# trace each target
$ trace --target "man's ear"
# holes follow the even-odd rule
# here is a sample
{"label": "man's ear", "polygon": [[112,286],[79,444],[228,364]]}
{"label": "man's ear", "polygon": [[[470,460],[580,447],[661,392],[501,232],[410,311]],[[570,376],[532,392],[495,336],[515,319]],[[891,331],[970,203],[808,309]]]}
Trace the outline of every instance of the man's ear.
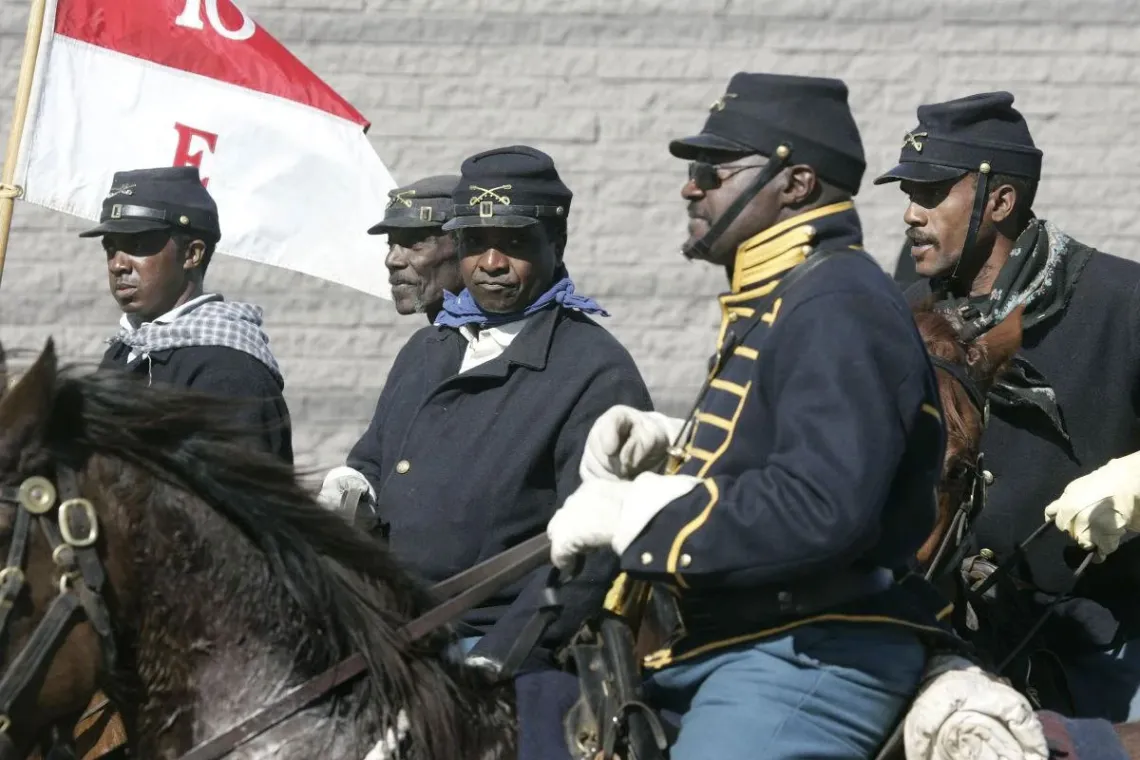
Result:
{"label": "man's ear", "polygon": [[786,168],[782,173],[785,177],[785,198],[789,206],[798,206],[812,199],[819,186],[818,179],[814,169],[807,165],[799,164]]}
{"label": "man's ear", "polygon": [[184,254],[184,260],[183,265],[184,269],[189,270],[200,269],[205,261],[206,246],[205,242],[199,239],[194,239],[189,244]]}
{"label": "man's ear", "polygon": [[1004,183],[991,192],[991,201],[992,205],[991,218],[995,224],[999,224],[1012,218],[1018,200],[1017,191],[1013,186]]}

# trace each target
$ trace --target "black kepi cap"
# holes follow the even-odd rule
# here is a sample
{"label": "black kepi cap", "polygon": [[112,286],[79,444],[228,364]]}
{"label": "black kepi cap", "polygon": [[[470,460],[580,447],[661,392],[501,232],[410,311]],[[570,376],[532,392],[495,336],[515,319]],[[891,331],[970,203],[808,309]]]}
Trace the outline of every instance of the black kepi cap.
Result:
{"label": "black kepi cap", "polygon": [[501,227],[524,227],[539,223],[544,218],[567,218],[573,194],[562,181],[550,156],[532,147],[516,145],[486,151],[470,157],[462,163],[460,181],[454,191],[454,218],[443,226],[444,231],[482,226]]}
{"label": "black kepi cap", "polygon": [[453,216],[453,194],[460,179],[458,175],[436,175],[421,179],[408,185],[390,190],[389,201],[382,221],[369,228],[368,235],[384,234],[396,228],[413,228],[440,227]]}
{"label": "black kepi cap", "polygon": [[110,190],[103,202],[98,226],[80,233],[79,237],[96,237],[111,233],[133,234],[162,229],[195,231],[219,239],[221,234],[216,203],[201,182],[198,168],[190,166],[178,167],[164,167],[116,172],[113,176]]}
{"label": "black kepi cap", "polygon": [[917,110],[919,125],[905,135],[898,165],[875,180],[875,184],[904,180],[916,182],[938,182],[957,178],[971,172],[1013,175],[1039,181],[1043,154],[1035,145],[1025,119],[1013,106],[1014,97],[1010,92],[999,91],[979,94],[940,103],[920,105]]}
{"label": "black kepi cap", "polygon": [[821,177],[840,188],[854,194],[858,191],[866,166],[861,138],[848,102],[848,87],[839,79],[777,74],[740,72],[732,77],[724,94],[712,104],[701,134],[670,142],[670,152],[677,158],[693,160],[703,151],[722,151],[757,154],[772,157],[781,145],[790,148],[788,161],[811,165]]}

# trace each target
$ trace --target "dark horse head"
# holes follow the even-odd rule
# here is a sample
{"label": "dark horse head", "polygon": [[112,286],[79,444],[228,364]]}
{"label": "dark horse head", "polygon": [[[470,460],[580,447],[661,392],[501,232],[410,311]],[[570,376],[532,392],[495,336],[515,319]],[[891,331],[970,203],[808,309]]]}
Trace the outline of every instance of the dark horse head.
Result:
{"label": "dark horse head", "polygon": [[[409,643],[399,629],[432,603],[381,547],[338,517],[318,507],[289,467],[257,450],[232,423],[234,403],[176,390],[145,387],[127,373],[87,374],[59,370],[51,342],[17,384],[0,383],[0,560],[23,567],[0,577],[0,585],[15,578],[14,604],[4,616],[0,692],[16,691],[5,719],[8,745],[22,751],[33,745],[47,726],[81,712],[97,689],[109,694],[122,716],[137,757],[173,758],[232,726],[289,689],[357,652],[366,657],[370,677],[358,679],[244,746],[231,757],[363,757],[404,710],[410,725],[406,758],[493,758],[506,756],[514,740],[509,700],[476,671],[452,664],[441,655],[451,636],[443,632]],[[57,635],[41,636],[63,607],[73,611]],[[93,602],[90,571],[106,579]],[[90,612],[109,612],[102,636]]]}
{"label": "dark horse head", "polygon": [[925,567],[933,560],[958,510],[972,495],[982,474],[977,468],[986,413],[986,396],[1021,346],[1022,327],[1021,320],[1022,309],[1017,310],[999,324],[972,342],[962,341],[952,315],[934,309],[930,302],[914,308],[914,316],[919,332],[934,363],[947,437],[947,442],[938,497],[938,517],[935,529],[918,553],[919,562]]}

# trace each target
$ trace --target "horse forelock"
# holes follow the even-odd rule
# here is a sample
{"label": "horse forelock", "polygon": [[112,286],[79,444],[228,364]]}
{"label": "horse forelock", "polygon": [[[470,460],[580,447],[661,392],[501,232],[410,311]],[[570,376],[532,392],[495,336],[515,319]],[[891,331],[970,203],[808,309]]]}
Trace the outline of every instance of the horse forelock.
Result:
{"label": "horse forelock", "polygon": [[[356,651],[368,660],[373,704],[386,711],[379,722],[393,724],[398,708],[408,710],[411,745],[428,757],[459,757],[497,706],[491,699],[476,706],[481,714],[471,714],[460,693],[474,676],[443,663],[437,656],[447,637],[441,632],[409,646],[398,631],[401,625],[431,605],[426,592],[405,573],[385,550],[340,517],[320,508],[289,465],[240,441],[250,432],[234,425],[236,402],[166,388],[146,387],[124,372],[80,374],[68,369],[57,384],[47,442],[64,456],[100,456],[123,463],[122,471],[108,487],[151,499],[133,506],[138,510],[177,510],[194,532],[209,533],[208,520],[217,515],[238,530],[269,566],[277,585],[304,617],[310,634],[305,646],[309,669],[323,670]],[[217,572],[244,573],[232,556]],[[153,493],[184,493],[185,499],[154,499]],[[283,621],[264,620],[269,628]]]}

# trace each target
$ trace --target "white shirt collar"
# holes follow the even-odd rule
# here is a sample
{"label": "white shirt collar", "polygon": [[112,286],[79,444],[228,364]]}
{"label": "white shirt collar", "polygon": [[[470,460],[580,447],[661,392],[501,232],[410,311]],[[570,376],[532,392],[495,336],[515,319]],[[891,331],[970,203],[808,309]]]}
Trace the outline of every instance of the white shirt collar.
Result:
{"label": "white shirt collar", "polygon": [[120,326],[128,332],[133,332],[148,324],[168,324],[184,314],[209,301],[222,300],[222,296],[218,294],[203,294],[176,307],[148,322],[138,322],[125,312],[120,319]]}
{"label": "white shirt collar", "polygon": [[534,315],[501,325],[481,328],[477,333],[469,324],[460,326],[458,331],[468,342],[460,368],[461,373],[488,362],[502,355],[513,341],[533,318]]}

